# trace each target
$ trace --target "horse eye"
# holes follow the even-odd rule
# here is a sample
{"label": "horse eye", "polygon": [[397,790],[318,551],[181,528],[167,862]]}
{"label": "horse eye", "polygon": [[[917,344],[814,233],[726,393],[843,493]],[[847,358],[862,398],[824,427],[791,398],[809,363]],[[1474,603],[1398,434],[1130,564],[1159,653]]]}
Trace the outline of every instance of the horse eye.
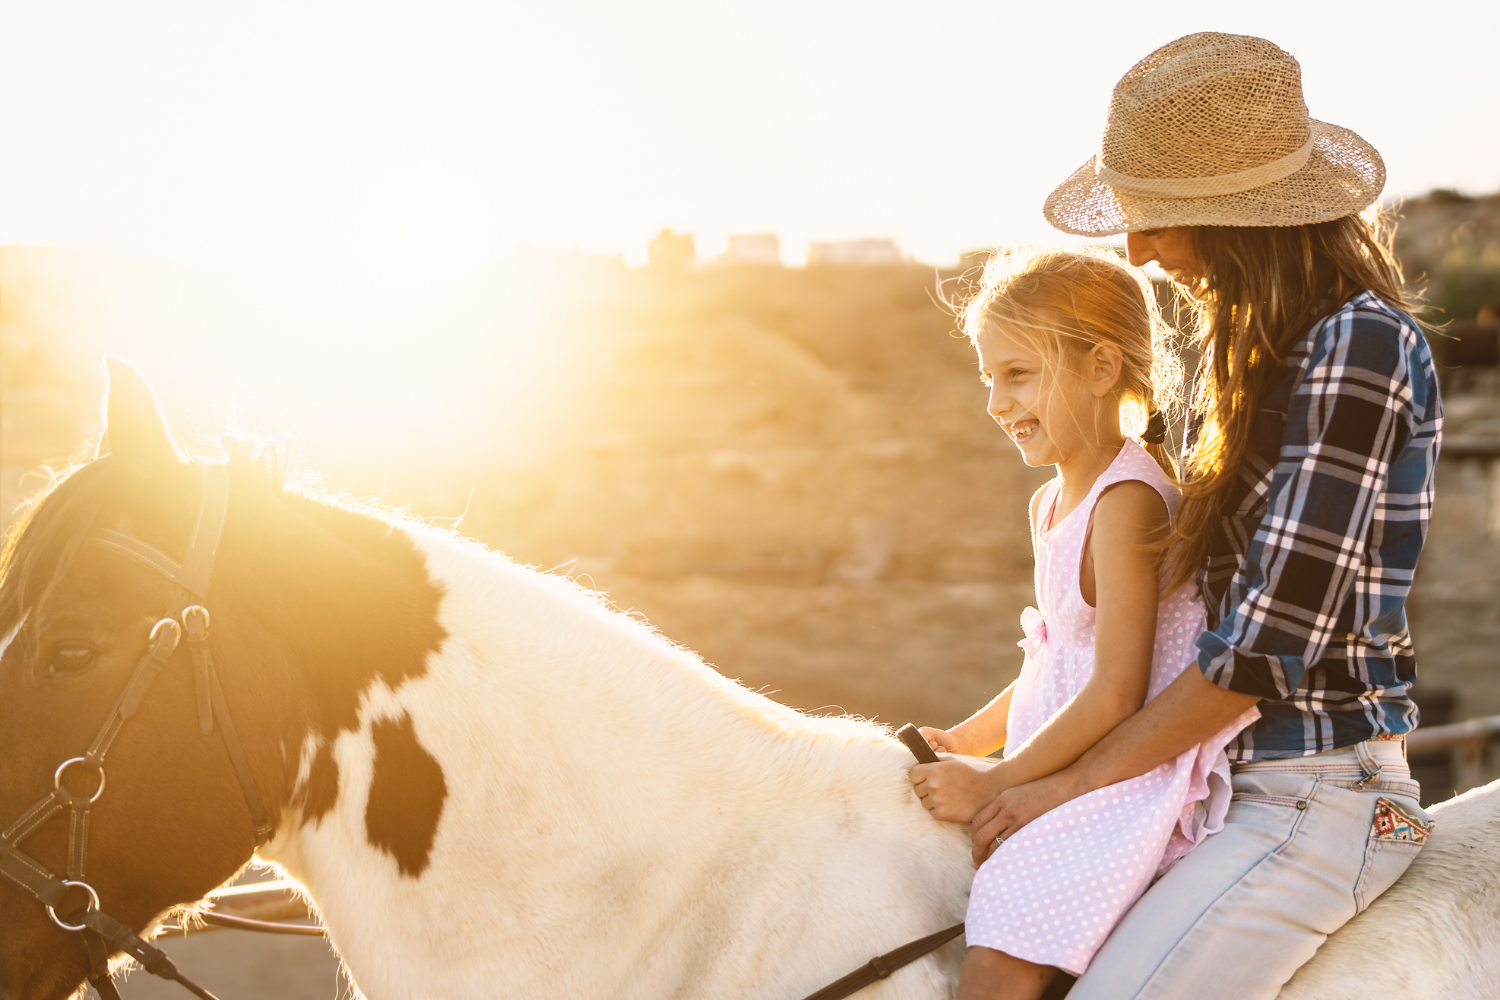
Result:
{"label": "horse eye", "polygon": [[69,645],[58,648],[53,654],[46,669],[47,675],[53,677],[65,677],[78,675],[88,670],[93,664],[96,658],[96,651],[90,647],[79,645]]}

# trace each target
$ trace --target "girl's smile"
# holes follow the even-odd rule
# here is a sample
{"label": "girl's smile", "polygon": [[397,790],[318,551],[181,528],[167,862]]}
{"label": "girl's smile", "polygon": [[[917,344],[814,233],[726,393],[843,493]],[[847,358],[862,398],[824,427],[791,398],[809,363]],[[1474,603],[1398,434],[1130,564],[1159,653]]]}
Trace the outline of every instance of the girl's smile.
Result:
{"label": "girl's smile", "polygon": [[1000,421],[1002,427],[1018,446],[1023,446],[1031,440],[1040,426],[1040,422],[1034,418],[1024,417],[1014,421]]}

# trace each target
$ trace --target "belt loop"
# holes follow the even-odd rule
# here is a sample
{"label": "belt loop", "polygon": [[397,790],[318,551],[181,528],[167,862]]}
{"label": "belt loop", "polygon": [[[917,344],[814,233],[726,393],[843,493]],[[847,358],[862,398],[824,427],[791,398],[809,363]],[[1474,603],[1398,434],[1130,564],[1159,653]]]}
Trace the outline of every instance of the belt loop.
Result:
{"label": "belt loop", "polygon": [[1359,761],[1363,776],[1354,786],[1362,791],[1367,785],[1378,777],[1381,771],[1381,766],[1374,759],[1370,751],[1367,741],[1355,745],[1356,754]]}

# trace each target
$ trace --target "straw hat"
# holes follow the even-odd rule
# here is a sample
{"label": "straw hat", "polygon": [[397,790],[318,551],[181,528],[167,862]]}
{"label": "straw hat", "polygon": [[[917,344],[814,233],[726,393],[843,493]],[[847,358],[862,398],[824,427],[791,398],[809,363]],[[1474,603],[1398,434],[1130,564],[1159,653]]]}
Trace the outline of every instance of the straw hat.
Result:
{"label": "straw hat", "polygon": [[1076,235],[1099,236],[1162,227],[1204,225],[1291,226],[1332,220],[1362,210],[1377,198],[1385,183],[1385,166],[1377,151],[1352,131],[1309,118],[1302,92],[1300,66],[1292,56],[1264,38],[1200,32],[1171,42],[1135,64],[1114,89],[1100,151],[1050,194],[1043,211],[1055,227]]}

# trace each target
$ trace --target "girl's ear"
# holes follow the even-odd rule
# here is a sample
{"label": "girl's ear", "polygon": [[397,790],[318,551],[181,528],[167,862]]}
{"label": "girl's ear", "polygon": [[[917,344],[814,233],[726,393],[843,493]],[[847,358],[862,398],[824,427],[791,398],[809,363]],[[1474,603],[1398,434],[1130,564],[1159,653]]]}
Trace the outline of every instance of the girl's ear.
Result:
{"label": "girl's ear", "polygon": [[1090,351],[1089,358],[1091,380],[1090,391],[1095,398],[1103,398],[1112,392],[1118,384],[1123,368],[1123,356],[1118,346],[1111,343],[1102,343],[1097,345]]}

